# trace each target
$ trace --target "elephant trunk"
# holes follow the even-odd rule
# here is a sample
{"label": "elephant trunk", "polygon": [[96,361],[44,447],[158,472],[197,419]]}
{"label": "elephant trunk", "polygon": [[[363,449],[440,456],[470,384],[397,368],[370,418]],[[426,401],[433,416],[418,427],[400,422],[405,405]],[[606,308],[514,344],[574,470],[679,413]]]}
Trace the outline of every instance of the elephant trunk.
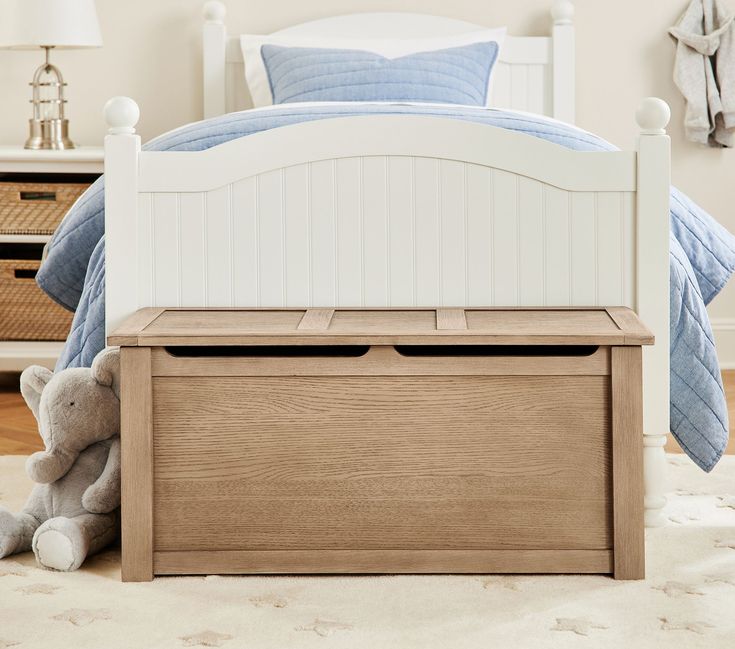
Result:
{"label": "elephant trunk", "polygon": [[40,451],[33,454],[29,457],[26,463],[26,470],[28,475],[34,482],[44,484],[49,484],[54,482],[64,476],[69,470],[78,456],[76,452],[61,448],[54,448],[47,451]]}

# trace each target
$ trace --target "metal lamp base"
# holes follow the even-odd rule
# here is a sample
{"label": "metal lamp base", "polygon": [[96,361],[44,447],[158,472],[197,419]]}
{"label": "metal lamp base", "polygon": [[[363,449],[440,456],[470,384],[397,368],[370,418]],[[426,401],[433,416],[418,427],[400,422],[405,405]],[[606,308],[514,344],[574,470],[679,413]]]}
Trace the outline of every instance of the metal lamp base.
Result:
{"label": "metal lamp base", "polygon": [[47,149],[56,150],[73,149],[75,146],[68,136],[68,119],[29,119],[30,130],[30,134],[25,144],[25,149],[42,150]]}

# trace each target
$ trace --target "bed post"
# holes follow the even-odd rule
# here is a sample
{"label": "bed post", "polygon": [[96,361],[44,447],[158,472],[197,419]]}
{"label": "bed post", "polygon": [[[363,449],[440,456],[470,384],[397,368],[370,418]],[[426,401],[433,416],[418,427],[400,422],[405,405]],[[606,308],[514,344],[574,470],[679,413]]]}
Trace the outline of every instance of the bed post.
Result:
{"label": "bed post", "polygon": [[670,140],[665,130],[670,118],[670,109],[662,99],[650,97],[643,100],[636,113],[636,120],[641,130],[638,142],[637,200],[637,311],[642,320],[655,334],[655,345],[644,350],[643,376],[644,394],[644,441],[645,523],[648,527],[662,526],[665,522],[662,510],[665,504],[666,474],[667,468],[664,447],[669,429],[669,365],[670,359],[669,312],[670,160]]}
{"label": "bed post", "polygon": [[137,232],[138,182],[138,157],[140,150],[140,137],[134,133],[139,117],[139,108],[135,101],[127,97],[114,97],[107,102],[104,108],[104,116],[109,130],[104,142],[105,202],[105,326],[107,335],[125,318],[138,309],[138,288],[137,284],[138,262]]}
{"label": "bed post", "polygon": [[203,105],[204,119],[226,114],[226,28],[224,22],[226,11],[225,5],[217,0],[210,0],[204,4],[203,11],[204,20],[203,31]]}
{"label": "bed post", "polygon": [[573,23],[574,11],[574,4],[569,0],[555,0],[552,6],[551,12],[553,20],[552,43],[553,100],[553,117],[560,120],[571,124],[575,124],[575,35]]}

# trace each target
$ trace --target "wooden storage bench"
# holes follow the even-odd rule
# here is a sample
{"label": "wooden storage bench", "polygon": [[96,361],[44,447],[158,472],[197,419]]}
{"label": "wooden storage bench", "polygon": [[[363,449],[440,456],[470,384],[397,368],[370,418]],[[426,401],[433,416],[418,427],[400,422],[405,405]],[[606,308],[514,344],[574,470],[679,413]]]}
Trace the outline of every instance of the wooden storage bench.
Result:
{"label": "wooden storage bench", "polygon": [[641,345],[653,343],[651,334],[628,308],[603,309],[225,310],[143,309],[111,335],[108,343],[122,347],[122,579],[151,580],[154,574],[239,573],[613,573],[616,578],[644,577],[642,454]]}

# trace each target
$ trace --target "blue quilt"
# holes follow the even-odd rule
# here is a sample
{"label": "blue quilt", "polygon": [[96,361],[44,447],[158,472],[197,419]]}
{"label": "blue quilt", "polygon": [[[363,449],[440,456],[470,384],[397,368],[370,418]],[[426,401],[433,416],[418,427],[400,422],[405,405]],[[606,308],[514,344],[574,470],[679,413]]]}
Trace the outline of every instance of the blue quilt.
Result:
{"label": "blue quilt", "polygon": [[[735,268],[735,238],[709,215],[676,189],[671,190],[671,307],[671,375],[670,420],[672,432],[686,453],[704,470],[710,471],[720,458],[728,441],[728,416],[712,332],[705,307],[725,285]],[[144,148],[151,150],[198,151],[234,139],[269,129],[301,122],[353,115],[378,114],[415,114],[477,122],[529,134],[572,149],[584,151],[615,150],[611,144],[578,128],[549,119],[524,113],[455,106],[380,104],[291,104],[267,109],[245,111],[191,124],[166,134],[148,143]],[[100,178],[76,203],[57,231],[48,248],[47,257],[37,276],[38,283],[49,296],[68,309],[76,311],[71,331],[57,367],[88,366],[104,344],[104,180]]]}

